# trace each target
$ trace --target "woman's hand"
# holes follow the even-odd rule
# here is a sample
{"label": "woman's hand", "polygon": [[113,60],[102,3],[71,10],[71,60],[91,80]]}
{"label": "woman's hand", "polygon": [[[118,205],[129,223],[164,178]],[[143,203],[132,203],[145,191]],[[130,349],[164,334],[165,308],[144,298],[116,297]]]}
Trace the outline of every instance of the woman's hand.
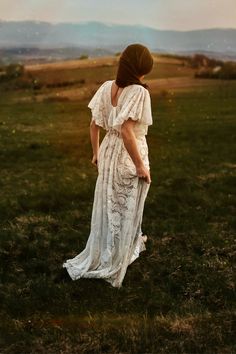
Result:
{"label": "woman's hand", "polygon": [[94,154],[91,162],[93,162],[91,163],[97,167],[98,161],[97,156],[98,155]]}
{"label": "woman's hand", "polygon": [[138,177],[143,178],[147,183],[151,183],[151,179],[149,170],[143,165],[142,165],[138,167],[136,167],[136,169]]}
{"label": "woman's hand", "polygon": [[125,146],[130,156],[134,163],[138,177],[142,178],[148,183],[152,182],[151,181],[150,174],[149,170],[145,167],[142,159],[137,146],[135,135],[133,129],[136,122],[129,118],[129,119],[124,122],[121,127],[121,133],[124,143]]}

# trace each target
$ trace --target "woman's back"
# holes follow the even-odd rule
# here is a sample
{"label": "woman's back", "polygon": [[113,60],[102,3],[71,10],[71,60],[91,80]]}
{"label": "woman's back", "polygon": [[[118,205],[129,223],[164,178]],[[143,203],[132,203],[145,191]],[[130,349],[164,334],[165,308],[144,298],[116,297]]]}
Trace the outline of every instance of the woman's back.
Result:
{"label": "woman's back", "polygon": [[152,116],[150,95],[148,90],[142,86],[134,84],[124,87],[117,100],[117,105],[113,107],[112,100],[112,85],[115,80],[108,80],[100,86],[90,101],[88,106],[92,111],[92,119],[94,119],[96,124],[107,130],[111,128],[115,129],[120,132],[120,129],[123,122],[129,118],[136,120],[136,123],[134,129],[136,136],[146,135],[148,131],[148,125],[153,124]]}

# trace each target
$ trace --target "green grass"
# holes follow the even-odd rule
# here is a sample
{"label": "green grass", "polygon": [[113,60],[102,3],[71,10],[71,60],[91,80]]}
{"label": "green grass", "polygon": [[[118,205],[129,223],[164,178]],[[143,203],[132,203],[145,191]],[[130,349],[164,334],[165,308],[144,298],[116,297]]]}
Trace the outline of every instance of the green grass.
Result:
{"label": "green grass", "polygon": [[16,93],[2,91],[0,97],[0,159],[0,211],[1,219],[0,242],[1,263],[0,304],[0,353],[161,353],[196,353],[227,354],[236,352],[233,324],[235,317],[233,259],[235,255],[236,169],[236,99],[235,81],[225,85],[174,94],[170,97],[152,96],[154,123],[148,134],[152,180],[144,211],[143,230],[149,237],[146,250],[128,269],[121,289],[114,288],[102,279],[80,279],[74,282],[55,282],[55,278],[65,260],[84,250],[89,233],[96,172],[91,163],[91,149],[89,139],[90,112],[87,108],[87,102],[45,103],[11,103]]}

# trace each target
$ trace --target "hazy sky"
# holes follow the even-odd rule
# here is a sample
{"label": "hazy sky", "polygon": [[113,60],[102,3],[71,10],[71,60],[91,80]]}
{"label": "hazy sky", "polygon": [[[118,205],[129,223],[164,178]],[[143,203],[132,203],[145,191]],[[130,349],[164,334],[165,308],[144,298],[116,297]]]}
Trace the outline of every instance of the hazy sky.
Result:
{"label": "hazy sky", "polygon": [[188,30],[192,29],[221,27],[230,28],[236,28],[236,0],[114,0],[30,0],[0,0],[0,20],[36,20],[52,22],[69,22],[92,21],[101,21],[107,23],[140,24],[160,29],[165,29]]}

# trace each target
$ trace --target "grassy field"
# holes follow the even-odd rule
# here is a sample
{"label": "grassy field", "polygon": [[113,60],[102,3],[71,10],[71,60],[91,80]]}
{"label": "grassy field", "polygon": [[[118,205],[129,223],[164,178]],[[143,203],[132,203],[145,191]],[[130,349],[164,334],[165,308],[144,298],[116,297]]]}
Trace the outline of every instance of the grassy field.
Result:
{"label": "grassy field", "polygon": [[152,184],[146,201],[143,222],[143,230],[148,236],[147,249],[127,270],[122,289],[114,288],[102,279],[80,279],[76,281],[59,282],[55,280],[63,261],[74,256],[84,249],[89,233],[96,173],[91,163],[91,150],[89,138],[90,113],[87,107],[87,101],[13,103],[13,98],[24,93],[0,90],[0,150],[1,160],[0,178],[1,192],[0,205],[1,227],[0,234],[1,272],[0,295],[0,352],[21,354],[34,353],[126,353],[189,354],[194,353],[231,354],[236,352],[235,339],[235,288],[233,273],[235,252],[236,204],[236,83],[232,81],[225,85],[219,85],[165,95],[151,95],[154,123],[150,128],[148,138],[152,179]]}
{"label": "grassy field", "polygon": [[[27,102],[70,101],[78,101],[85,100],[92,96],[100,85],[106,80],[114,79],[117,71],[117,58],[111,57],[103,57],[95,59],[75,60],[44,64],[26,65],[24,75],[19,79],[2,82],[1,87],[7,91],[15,91],[14,102]],[[169,89],[173,90],[188,89],[195,87],[218,85],[215,80],[207,79],[200,79],[196,80],[194,77],[195,70],[189,66],[186,60],[161,57],[155,57],[154,61],[154,65],[151,73],[145,76],[145,81],[149,84],[152,94],[166,93]]]}

